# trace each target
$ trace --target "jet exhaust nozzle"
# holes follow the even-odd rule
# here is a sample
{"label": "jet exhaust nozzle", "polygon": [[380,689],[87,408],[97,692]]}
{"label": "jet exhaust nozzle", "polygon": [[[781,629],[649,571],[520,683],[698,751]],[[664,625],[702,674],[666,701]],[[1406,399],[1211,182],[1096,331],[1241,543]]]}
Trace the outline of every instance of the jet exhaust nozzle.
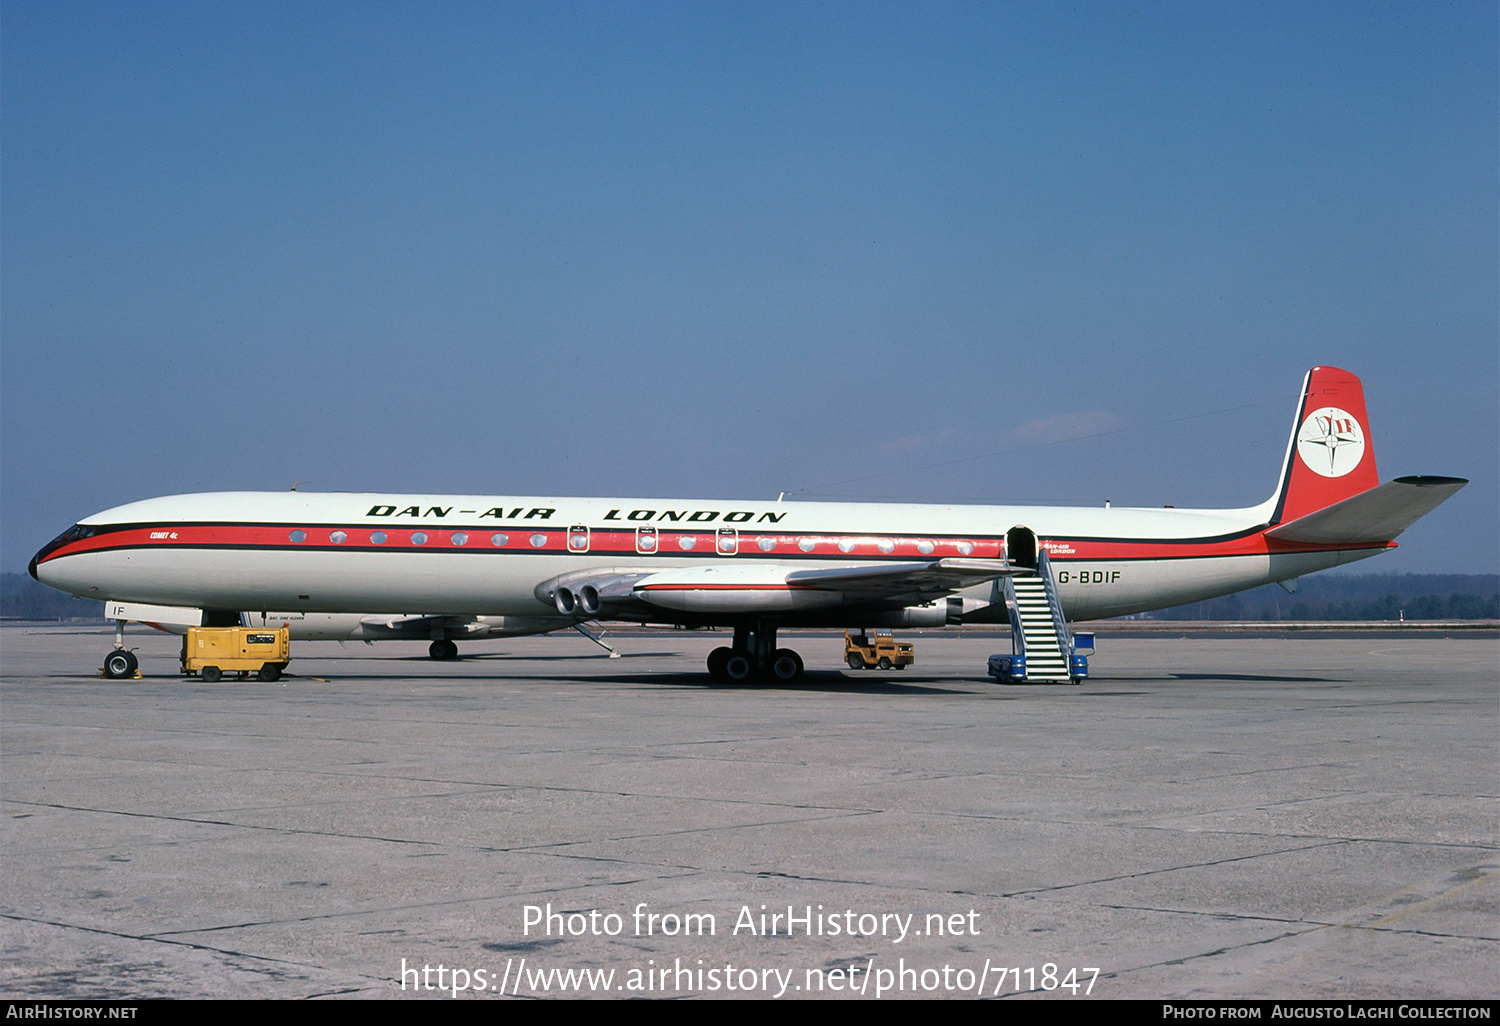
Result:
{"label": "jet exhaust nozzle", "polygon": [[579,590],[577,597],[578,606],[586,615],[595,616],[601,612],[601,601],[597,588],[591,584],[585,584]]}

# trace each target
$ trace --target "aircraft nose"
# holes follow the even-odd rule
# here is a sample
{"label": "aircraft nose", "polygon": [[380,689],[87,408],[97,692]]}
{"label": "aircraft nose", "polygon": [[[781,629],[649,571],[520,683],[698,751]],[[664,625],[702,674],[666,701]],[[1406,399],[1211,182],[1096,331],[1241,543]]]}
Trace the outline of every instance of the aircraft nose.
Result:
{"label": "aircraft nose", "polygon": [[69,543],[92,535],[92,529],[87,528],[80,524],[76,524],[71,528],[64,532],[37,551],[28,564],[28,571],[31,576],[39,581],[38,566],[56,551]]}

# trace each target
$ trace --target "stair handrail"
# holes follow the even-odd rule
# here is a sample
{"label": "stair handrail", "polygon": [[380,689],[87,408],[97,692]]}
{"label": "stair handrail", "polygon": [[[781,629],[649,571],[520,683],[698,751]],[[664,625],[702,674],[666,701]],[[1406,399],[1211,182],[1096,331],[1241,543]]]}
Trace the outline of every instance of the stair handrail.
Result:
{"label": "stair handrail", "polygon": [[1047,599],[1060,651],[1063,655],[1066,663],[1070,666],[1073,653],[1073,644],[1072,635],[1058,597],[1056,583],[1050,564],[1050,559],[1044,546],[1038,545],[1037,571],[1043,582],[1043,589]]}
{"label": "stair handrail", "polygon": [[1026,653],[1026,645],[1020,610],[1011,576],[1007,575],[997,580],[996,585],[1002,592],[1011,629],[1013,655],[1025,657]]}

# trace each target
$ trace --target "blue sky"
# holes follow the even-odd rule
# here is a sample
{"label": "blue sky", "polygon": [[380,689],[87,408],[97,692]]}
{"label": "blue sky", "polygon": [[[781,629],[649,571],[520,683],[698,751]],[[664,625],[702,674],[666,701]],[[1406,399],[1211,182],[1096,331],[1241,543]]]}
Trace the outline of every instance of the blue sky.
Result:
{"label": "blue sky", "polygon": [[1317,362],[1344,366],[1364,377],[1381,475],[1435,472],[1474,480],[1368,570],[1475,572],[1500,570],[1500,174],[1494,4],[305,3],[217,4],[4,2],[0,26],[0,565],[17,571],[43,542],[89,512],[153,494],[240,488],[554,494],[761,497],[1227,506],[1257,503],[1273,488],[1303,372]]}

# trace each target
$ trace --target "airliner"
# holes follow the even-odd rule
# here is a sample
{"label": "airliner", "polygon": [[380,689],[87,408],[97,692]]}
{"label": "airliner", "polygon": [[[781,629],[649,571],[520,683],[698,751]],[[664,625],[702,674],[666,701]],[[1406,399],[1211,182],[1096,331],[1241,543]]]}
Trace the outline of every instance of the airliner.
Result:
{"label": "airliner", "polygon": [[[1378,478],[1361,381],[1348,371],[1322,365],[1305,377],[1277,486],[1265,503],[1241,509],[1122,508],[364,494],[227,492],[180,495],[128,503],[83,519],[41,549],[29,565],[40,582],[78,596],[200,610],[204,625],[239,623],[239,610],[370,613],[393,609],[421,610],[423,615],[550,617],[733,629],[733,642],[709,655],[708,670],[717,678],[797,680],[805,668],[800,655],[775,643],[782,627],[884,627],[1007,622],[998,580],[1036,567],[1045,550],[1063,613],[1073,622],[1127,614],[1210,598],[1360,560],[1394,548],[1396,536],[1468,482],[1454,477]],[[105,672],[136,668],[119,634]]]}

